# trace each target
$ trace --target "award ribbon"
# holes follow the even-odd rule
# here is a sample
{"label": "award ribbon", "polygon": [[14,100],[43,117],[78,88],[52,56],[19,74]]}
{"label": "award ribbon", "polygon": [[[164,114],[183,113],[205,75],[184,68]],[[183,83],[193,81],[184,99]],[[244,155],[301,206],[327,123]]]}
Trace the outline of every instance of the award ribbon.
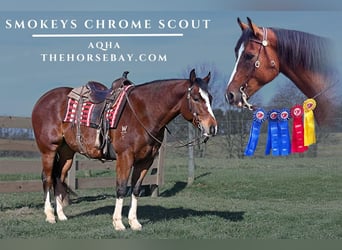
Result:
{"label": "award ribbon", "polygon": [[316,101],[313,99],[308,99],[303,102],[304,115],[304,145],[307,146],[316,143],[315,126],[314,115],[313,110],[315,109],[316,105]]}
{"label": "award ribbon", "polygon": [[291,112],[291,116],[293,120],[292,133],[292,137],[291,152],[294,153],[301,153],[305,152],[308,148],[307,146],[304,146],[304,133],[303,120],[304,110],[302,106],[303,105],[297,105],[293,106],[290,111]]}
{"label": "award ribbon", "polygon": [[278,112],[277,110],[273,110],[268,112],[268,121],[269,119],[268,126],[268,131],[266,147],[265,152],[266,155],[269,155],[271,150],[272,150],[272,155],[277,156],[281,155],[280,154],[280,147],[279,136],[280,138],[278,127]]}
{"label": "award ribbon", "polygon": [[259,136],[261,128],[262,122],[264,122],[266,115],[264,110],[260,108],[256,110],[255,110],[253,114],[253,122],[251,126],[249,139],[247,144],[245,150],[244,154],[247,156],[253,156],[254,153],[257,145],[258,144]]}
{"label": "award ribbon", "polygon": [[291,153],[291,149],[290,136],[288,125],[288,121],[290,118],[290,111],[287,109],[282,109],[278,114],[278,128],[280,137],[280,155],[285,156],[290,154]]}

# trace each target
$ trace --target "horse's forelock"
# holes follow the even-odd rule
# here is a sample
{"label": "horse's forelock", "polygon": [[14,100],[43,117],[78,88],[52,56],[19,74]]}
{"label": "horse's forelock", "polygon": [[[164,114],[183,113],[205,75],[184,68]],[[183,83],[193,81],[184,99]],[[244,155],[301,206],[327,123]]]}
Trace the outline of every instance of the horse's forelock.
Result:
{"label": "horse's forelock", "polygon": [[196,83],[199,87],[200,88],[206,92],[209,93],[208,86],[208,84],[204,82],[204,80],[200,78],[196,78],[195,85]]}
{"label": "horse's forelock", "polygon": [[253,37],[253,32],[249,29],[247,29],[243,31],[241,35],[236,44],[235,49],[235,55],[237,59],[239,48],[240,50],[241,45],[248,41],[249,41],[249,39]]}

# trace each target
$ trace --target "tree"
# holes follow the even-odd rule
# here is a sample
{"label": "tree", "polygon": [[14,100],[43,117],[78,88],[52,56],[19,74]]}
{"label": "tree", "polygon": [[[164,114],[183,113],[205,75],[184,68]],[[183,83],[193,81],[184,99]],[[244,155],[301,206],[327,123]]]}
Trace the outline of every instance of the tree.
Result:
{"label": "tree", "polygon": [[295,105],[296,104],[302,104],[305,99],[307,99],[307,98],[296,86],[296,85],[289,80],[288,80],[280,84],[279,89],[271,99],[268,104],[267,106],[271,109],[289,108],[289,109]]}

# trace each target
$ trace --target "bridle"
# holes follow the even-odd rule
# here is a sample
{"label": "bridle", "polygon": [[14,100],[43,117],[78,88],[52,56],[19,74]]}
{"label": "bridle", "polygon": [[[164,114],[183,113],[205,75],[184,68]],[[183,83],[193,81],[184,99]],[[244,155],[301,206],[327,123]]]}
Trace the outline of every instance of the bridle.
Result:
{"label": "bridle", "polygon": [[[142,127],[143,127],[147,134],[157,142],[162,145],[163,145],[162,141],[152,134],[146,127],[136,113],[132,103],[131,102],[127,93],[125,93],[125,96],[128,104],[133,114]],[[198,113],[195,111],[191,102],[191,92],[193,88],[193,85],[187,89],[187,97],[189,110],[193,115],[193,124],[197,124],[198,128],[202,131],[202,126],[200,125],[200,121],[198,117]],[[186,143],[182,143],[182,145],[177,147],[182,147],[190,145],[199,140],[201,138],[194,138],[193,140]],[[206,143],[209,138],[208,136],[205,136],[203,143]],[[165,128],[170,135],[171,135],[171,133],[168,127],[166,125]]]}
{"label": "bridle", "polygon": [[[201,131],[203,130],[198,117],[198,114],[193,107],[191,99],[191,92],[193,88],[193,84],[192,86],[188,88],[187,96],[188,104],[189,109],[193,116],[193,118],[192,122],[194,125],[197,124],[197,126]],[[178,140],[181,145],[175,147],[177,148],[184,147],[196,144],[194,143],[197,142],[197,144],[205,143],[209,140],[209,136],[202,133],[200,136],[198,136],[190,141],[184,143]],[[200,142],[200,140],[204,135],[204,138],[202,142]],[[171,133],[167,127],[166,128],[170,135]]]}
{"label": "bridle", "polygon": [[[261,51],[264,47],[266,57],[269,58],[266,48],[269,44],[268,40],[267,39],[267,28],[262,27],[263,32],[263,36],[262,40],[252,39],[252,38],[248,40],[256,43],[260,45],[257,56],[255,63],[254,61],[254,66],[250,71],[248,74],[246,79],[239,89],[240,93],[241,93],[241,97],[243,101],[244,107],[248,108],[249,110],[253,110],[253,105],[246,100],[250,97],[249,96],[246,92],[247,86],[248,88],[248,83],[252,76],[255,70],[259,68],[261,64],[259,59],[261,52]],[[271,67],[275,67],[275,61],[272,59],[270,59],[270,63]]]}
{"label": "bridle", "polygon": [[197,125],[198,128],[201,129],[200,121],[198,117],[198,114],[194,108],[192,104],[191,95],[191,93],[193,89],[193,84],[192,86],[188,88],[187,94],[187,98],[188,102],[189,111],[192,113],[193,117],[192,123]]}

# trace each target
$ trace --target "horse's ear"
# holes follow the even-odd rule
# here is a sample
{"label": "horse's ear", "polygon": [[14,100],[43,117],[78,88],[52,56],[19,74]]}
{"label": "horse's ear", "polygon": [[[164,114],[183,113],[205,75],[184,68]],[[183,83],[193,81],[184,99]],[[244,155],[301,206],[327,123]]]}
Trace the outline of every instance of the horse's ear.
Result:
{"label": "horse's ear", "polygon": [[249,26],[241,21],[241,20],[238,16],[237,21],[238,23],[242,31],[243,31],[249,28]]}
{"label": "horse's ear", "polygon": [[191,83],[194,83],[196,80],[196,76],[195,69],[192,69],[190,73],[190,77],[189,78]]}
{"label": "horse's ear", "polygon": [[209,72],[207,76],[204,78],[203,79],[204,82],[208,84],[210,80],[211,76],[211,72]]}
{"label": "horse's ear", "polygon": [[257,36],[260,35],[262,36],[263,32],[262,31],[257,25],[252,22],[252,20],[248,17],[247,16],[248,24],[249,28],[251,29],[255,37],[259,37]]}

